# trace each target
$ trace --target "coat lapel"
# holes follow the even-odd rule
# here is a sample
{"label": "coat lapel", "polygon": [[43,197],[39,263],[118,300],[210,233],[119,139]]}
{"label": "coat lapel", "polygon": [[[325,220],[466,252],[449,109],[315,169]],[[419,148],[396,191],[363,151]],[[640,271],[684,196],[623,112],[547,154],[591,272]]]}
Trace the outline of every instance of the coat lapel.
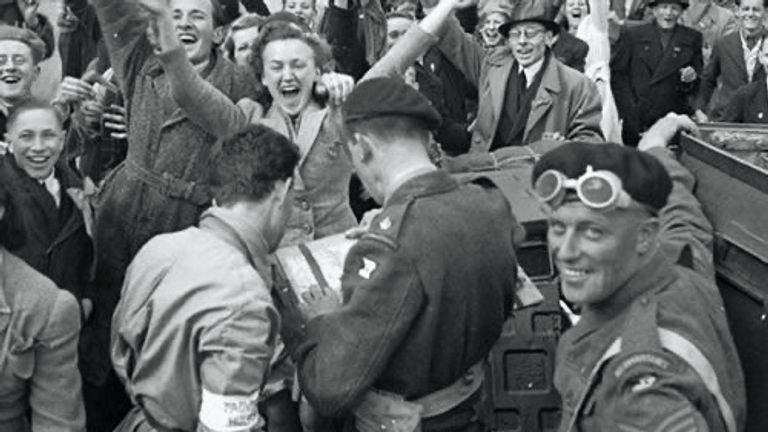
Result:
{"label": "coat lapel", "polygon": [[299,169],[302,167],[317,140],[318,136],[329,110],[314,103],[310,103],[302,114],[298,132],[296,138],[296,143],[299,147],[301,151],[301,158],[299,164]]}
{"label": "coat lapel", "polygon": [[489,70],[487,83],[490,87],[490,96],[492,100],[493,114],[497,130],[498,128],[498,122],[502,117],[502,112],[506,96],[507,87],[511,72],[516,63],[510,58],[509,60],[497,63],[494,62]]}
{"label": "coat lapel", "polygon": [[[650,86],[662,80],[673,73],[677,73],[679,67],[681,66],[678,57],[681,51],[681,45],[686,42],[683,38],[683,34],[680,30],[680,24],[674,29],[666,50],[662,53],[661,57],[649,83]],[[657,40],[656,45],[661,49],[661,42]]]}
{"label": "coat lapel", "polygon": [[[723,55],[728,56],[731,61],[726,63],[736,64],[738,71],[744,82],[749,82],[749,75],[746,66],[740,34],[737,30],[723,39]],[[756,68],[760,67],[759,63],[756,63]]]}
{"label": "coat lapel", "polygon": [[553,95],[559,94],[561,89],[559,75],[557,70],[558,64],[556,58],[550,58],[547,66],[543,73],[541,81],[535,97],[531,103],[531,110],[526,125],[523,138],[523,143],[526,143],[530,132],[534,129],[538,122],[543,119],[551,108],[553,103]]}
{"label": "coat lapel", "polygon": [[652,74],[658,69],[659,64],[659,60],[663,54],[661,44],[654,34],[655,30],[652,25],[647,25],[642,33],[642,37],[640,40],[641,51],[639,56],[641,60]]}

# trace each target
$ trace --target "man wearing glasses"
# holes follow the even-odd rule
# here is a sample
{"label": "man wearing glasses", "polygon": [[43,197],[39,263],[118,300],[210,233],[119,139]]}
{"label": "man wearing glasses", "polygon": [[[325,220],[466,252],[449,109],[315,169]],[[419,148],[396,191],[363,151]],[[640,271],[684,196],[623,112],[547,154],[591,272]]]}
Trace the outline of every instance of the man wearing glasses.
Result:
{"label": "man wearing glasses", "polygon": [[[551,54],[550,48],[558,28],[546,12],[544,2],[523,2],[516,8],[511,21],[499,28],[500,32],[508,38],[507,45],[489,52],[483,49],[474,37],[463,32],[455,15],[456,10],[471,6],[475,0],[443,0],[424,6],[434,6],[430,13],[393,48],[394,52],[387,60],[386,67],[379,65],[378,70],[385,70],[392,65],[409,64],[429,46],[435,44],[478,90],[479,102],[477,118],[473,126],[470,152],[486,152],[505,147],[526,145],[544,138],[562,138],[572,140],[599,142],[603,140],[600,128],[601,110],[598,90],[584,75],[564,65]],[[400,66],[391,66],[395,71]]]}
{"label": "man wearing glasses", "polygon": [[554,262],[559,271],[563,298],[580,308],[581,320],[559,340],[554,382],[563,399],[563,416],[560,431],[625,431],[706,431],[735,432],[743,430],[746,414],[744,380],[718,289],[714,282],[711,251],[712,231],[692,193],[693,177],[674,158],[665,145],[680,129],[695,131],[695,125],[685,116],[670,114],[655,124],[643,137],[638,150],[623,146],[567,143],[542,156],[533,169],[533,188],[547,210],[549,222],[547,239]]}

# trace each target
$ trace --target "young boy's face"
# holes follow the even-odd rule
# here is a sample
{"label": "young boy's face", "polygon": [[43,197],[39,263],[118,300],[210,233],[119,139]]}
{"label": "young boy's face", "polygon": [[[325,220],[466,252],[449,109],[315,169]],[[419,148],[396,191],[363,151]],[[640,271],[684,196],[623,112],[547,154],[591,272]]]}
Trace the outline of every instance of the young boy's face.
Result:
{"label": "young boy's face", "polygon": [[21,168],[31,177],[38,180],[43,180],[50,176],[62,151],[64,142],[64,134],[60,122],[52,109],[30,109],[19,114],[10,126],[6,136],[17,165]]}

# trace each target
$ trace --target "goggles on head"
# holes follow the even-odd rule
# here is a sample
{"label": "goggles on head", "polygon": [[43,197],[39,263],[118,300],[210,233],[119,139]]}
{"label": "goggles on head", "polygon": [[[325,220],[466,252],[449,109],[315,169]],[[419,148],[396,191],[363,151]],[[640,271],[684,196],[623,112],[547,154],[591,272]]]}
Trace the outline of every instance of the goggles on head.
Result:
{"label": "goggles on head", "polygon": [[605,170],[594,171],[592,167],[588,166],[586,172],[577,179],[569,179],[562,172],[551,169],[541,174],[534,184],[534,191],[540,201],[552,207],[560,206],[565,200],[568,190],[572,190],[583,204],[592,209],[605,211],[617,208],[627,208],[632,204],[633,200],[623,188],[622,180],[615,173]]}

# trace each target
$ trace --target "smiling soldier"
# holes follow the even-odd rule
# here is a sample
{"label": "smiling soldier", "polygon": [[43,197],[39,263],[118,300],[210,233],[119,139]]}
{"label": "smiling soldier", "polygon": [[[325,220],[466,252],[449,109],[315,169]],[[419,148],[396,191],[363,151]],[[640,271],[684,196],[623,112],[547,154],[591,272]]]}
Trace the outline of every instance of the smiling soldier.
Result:
{"label": "smiling soldier", "polygon": [[[200,116],[193,110],[182,110],[173,100],[167,77],[147,35],[149,18],[137,0],[90,0],[100,22],[110,60],[127,102],[129,136],[126,161],[106,178],[97,200],[94,230],[95,242],[104,246],[97,251],[96,292],[93,317],[84,328],[84,343],[88,349],[84,374],[89,430],[112,430],[129,406],[127,399],[116,398],[123,390],[111,370],[108,349],[110,320],[119,296],[121,283],[128,264],[142,245],[156,234],[182,229],[193,225],[212,199],[204,176],[214,152],[216,137],[200,126]],[[186,55],[195,66],[197,72],[230,99],[239,100],[254,93],[251,81],[218,53],[217,45],[223,40],[222,11],[217,0],[145,0],[151,5],[160,4],[171,9],[176,37],[182,44]]]}
{"label": "smiling soldier", "polygon": [[695,129],[690,119],[670,114],[650,129],[640,144],[648,153],[617,145],[600,146],[582,143],[568,143],[544,155],[533,169],[534,189],[549,212],[548,244],[560,274],[563,297],[581,308],[582,315],[577,325],[564,334],[558,345],[555,384],[564,401],[561,432],[709,431],[736,432],[743,431],[745,416],[744,380],[719,294],[713,278],[711,255],[711,229],[691,191],[693,179],[664,146],[679,128]]}

